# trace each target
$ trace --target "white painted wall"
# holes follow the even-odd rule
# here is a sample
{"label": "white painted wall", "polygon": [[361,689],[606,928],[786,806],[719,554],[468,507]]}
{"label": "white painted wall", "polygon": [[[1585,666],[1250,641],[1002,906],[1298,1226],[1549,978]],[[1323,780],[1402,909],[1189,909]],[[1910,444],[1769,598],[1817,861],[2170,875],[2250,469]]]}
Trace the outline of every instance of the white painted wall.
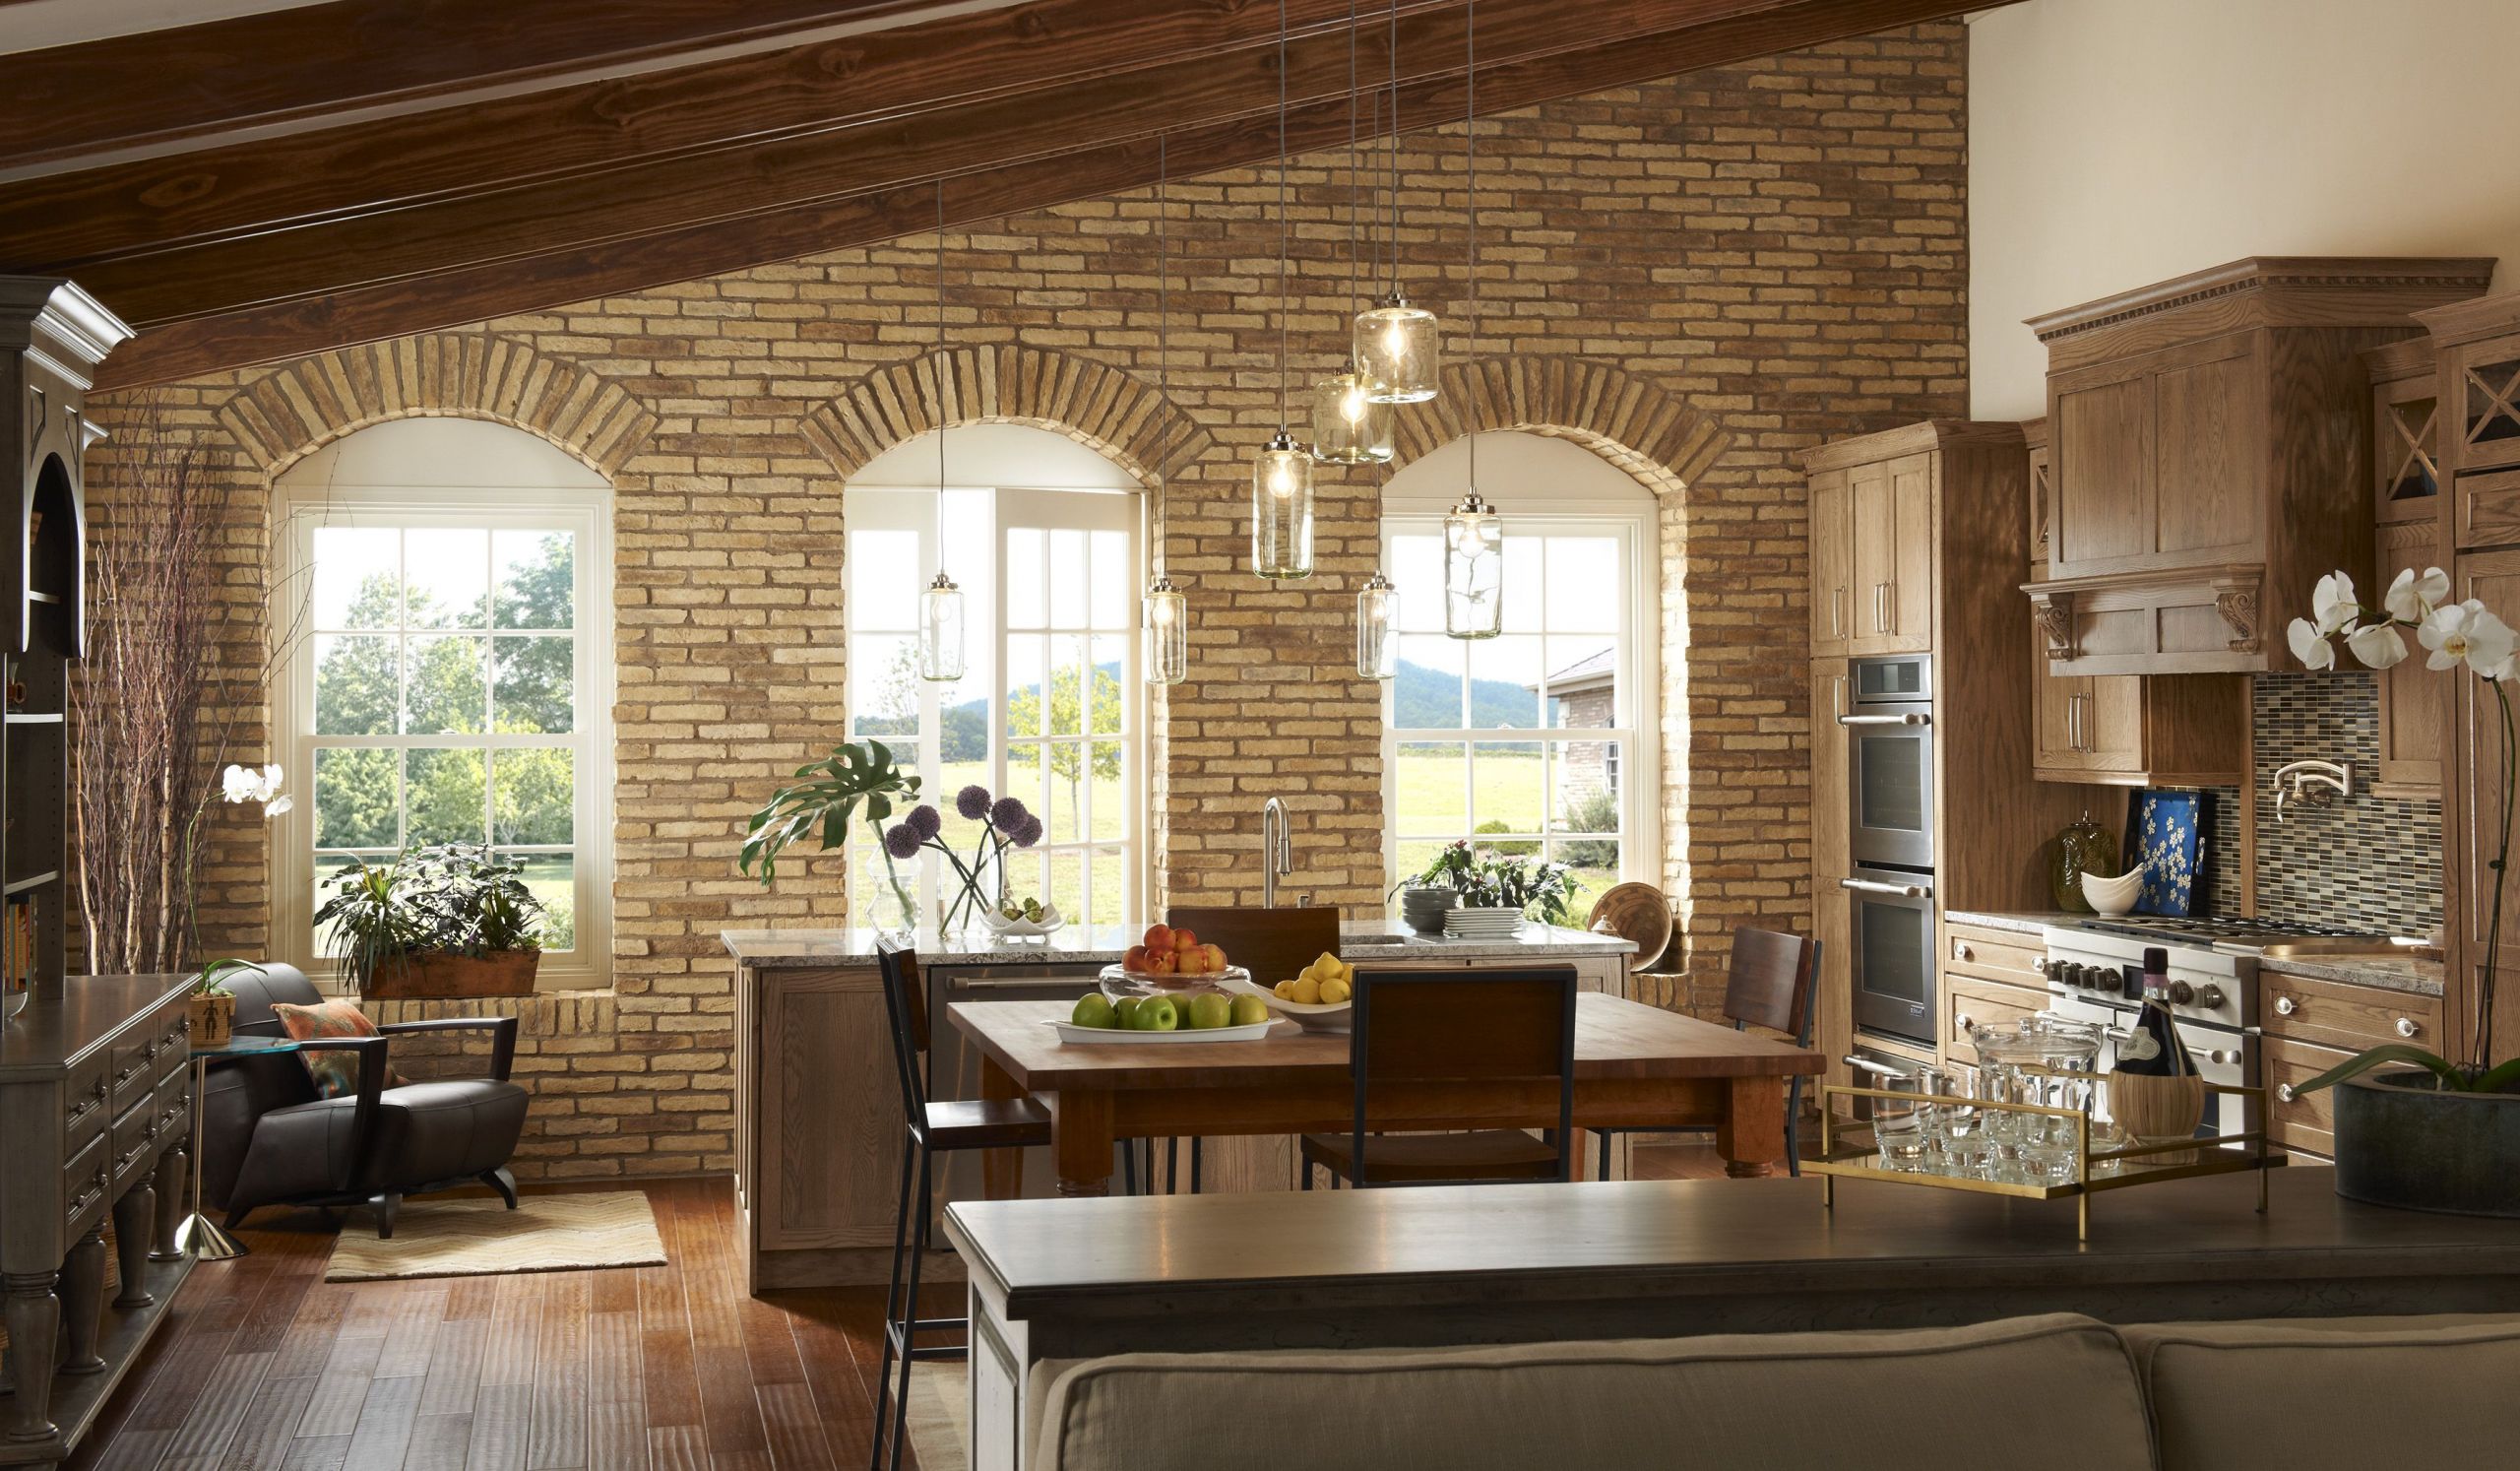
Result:
{"label": "white painted wall", "polygon": [[609,481],[598,472],[536,434],[493,421],[452,416],[418,416],[384,421],[351,433],[290,465],[277,480],[278,488],[292,498],[319,498],[325,488],[400,488],[609,489]]}
{"label": "white painted wall", "polygon": [[1978,16],[1970,34],[1971,412],[1980,418],[2032,418],[2044,411],[2045,352],[2022,319],[2252,254],[2497,255],[2497,290],[2520,281],[2520,2],[2495,0],[2031,0]]}
{"label": "white painted wall", "polygon": [[[1096,451],[1064,435],[1029,425],[986,423],[955,426],[946,431],[945,475],[950,485],[1017,488],[1136,490],[1140,486],[1127,471]],[[892,446],[865,464],[850,480],[850,488],[934,488],[939,480],[937,431],[928,431]]]}
{"label": "white painted wall", "polygon": [[[1580,502],[1587,510],[1606,502],[1632,502],[1641,507],[1652,505],[1654,493],[1634,478],[1578,443],[1566,439],[1516,430],[1478,433],[1478,480],[1482,496],[1506,513],[1543,514]],[[1470,440],[1465,437],[1450,440],[1400,469],[1388,481],[1383,502],[1386,513],[1442,512],[1458,502],[1469,485]]]}

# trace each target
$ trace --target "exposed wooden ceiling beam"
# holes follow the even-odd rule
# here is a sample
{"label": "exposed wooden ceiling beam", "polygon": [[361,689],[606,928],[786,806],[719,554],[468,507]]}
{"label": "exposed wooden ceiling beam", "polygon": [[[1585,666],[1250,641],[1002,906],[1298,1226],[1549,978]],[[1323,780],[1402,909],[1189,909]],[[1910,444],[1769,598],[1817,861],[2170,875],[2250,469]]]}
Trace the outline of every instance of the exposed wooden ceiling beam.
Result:
{"label": "exposed wooden ceiling beam", "polygon": [[[675,218],[672,192],[631,192],[619,210],[583,216],[542,188],[489,197],[512,212],[430,236],[430,248],[405,251],[358,217],[324,225],[358,270],[344,272],[325,255],[287,252],[284,271],[264,271],[248,247],[287,241],[289,233],[102,263],[80,274],[110,304],[147,303],[140,320],[156,324],[104,364],[100,385],[125,387],[637,289],[895,237],[933,225],[936,178],[946,178],[946,219],[957,225],[1146,186],[1156,178],[1155,131],[1164,130],[1175,177],[1265,160],[1276,154],[1274,39],[1268,68],[1205,67],[1196,77],[1123,76],[1081,84],[1095,99],[1085,114],[996,96],[921,117],[918,124],[852,134],[848,146],[774,188],[726,157],[718,161],[740,188],[704,190]],[[1660,27],[1573,47],[1534,45],[1490,63],[1491,15],[1553,10],[1553,36],[1565,37],[1568,9],[1532,0],[1486,0],[1481,9],[1480,110],[1501,111],[1941,17],[1971,7],[1946,0],[1633,0],[1582,10],[1664,13]],[[1290,77],[1316,84],[1289,120],[1291,150],[1329,148],[1347,138],[1345,30],[1335,41],[1336,84],[1322,93],[1317,35],[1298,49]],[[1461,73],[1432,67],[1402,86],[1402,131],[1457,120],[1464,104]],[[188,276],[206,261],[216,267],[185,290],[209,288],[225,304],[191,312],[167,282],[179,262]],[[531,207],[538,201],[561,211],[564,227],[538,234]],[[930,137],[964,131],[930,126],[940,118],[965,122],[970,137]],[[434,217],[410,210],[378,219],[426,222]],[[1265,83],[1265,106],[1243,95]]]}

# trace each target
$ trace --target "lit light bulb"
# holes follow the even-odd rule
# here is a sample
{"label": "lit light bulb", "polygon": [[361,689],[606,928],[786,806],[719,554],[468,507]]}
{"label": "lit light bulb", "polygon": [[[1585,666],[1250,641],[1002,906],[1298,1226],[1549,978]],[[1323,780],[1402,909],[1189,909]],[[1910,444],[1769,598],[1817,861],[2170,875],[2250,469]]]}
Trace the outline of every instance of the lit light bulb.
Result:
{"label": "lit light bulb", "polygon": [[1393,320],[1386,328],[1383,338],[1384,351],[1396,362],[1406,361],[1409,349],[1409,333],[1406,324],[1399,320]]}
{"label": "lit light bulb", "polygon": [[1352,425],[1361,421],[1366,411],[1367,403],[1363,382],[1352,375],[1349,388],[1341,397],[1340,412],[1344,419]]}
{"label": "lit light bulb", "polygon": [[1273,495],[1283,498],[1292,495],[1296,487],[1296,480],[1290,462],[1281,459],[1274,462],[1269,479],[1269,488]]}

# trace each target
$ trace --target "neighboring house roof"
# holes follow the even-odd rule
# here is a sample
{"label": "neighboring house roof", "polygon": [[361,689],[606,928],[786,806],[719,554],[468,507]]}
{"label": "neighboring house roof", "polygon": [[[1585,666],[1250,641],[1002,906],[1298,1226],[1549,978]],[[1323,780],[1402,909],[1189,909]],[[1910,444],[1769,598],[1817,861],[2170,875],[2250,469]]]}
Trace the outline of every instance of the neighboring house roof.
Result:
{"label": "neighboring house roof", "polygon": [[[1548,674],[1544,680],[1551,694],[1560,697],[1576,693],[1612,688],[1615,680],[1616,649],[1612,645]],[[1538,690],[1541,685],[1534,683],[1523,687]]]}

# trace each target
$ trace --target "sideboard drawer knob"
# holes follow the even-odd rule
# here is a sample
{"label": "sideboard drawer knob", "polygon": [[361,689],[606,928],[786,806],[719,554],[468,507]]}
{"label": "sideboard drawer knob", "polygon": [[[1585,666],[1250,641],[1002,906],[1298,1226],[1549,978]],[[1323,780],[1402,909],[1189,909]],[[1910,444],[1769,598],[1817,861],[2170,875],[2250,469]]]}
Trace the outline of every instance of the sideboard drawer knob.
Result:
{"label": "sideboard drawer knob", "polygon": [[2402,1038],[2413,1038],[2418,1035],[2420,1028],[2412,1018],[2400,1017],[2393,1023],[2396,1034]]}
{"label": "sideboard drawer knob", "polygon": [[2289,1104],[2297,1101],[2297,1094],[2293,1085],[2286,1083],[2277,1085],[2276,1094],[2279,1101]]}
{"label": "sideboard drawer knob", "polygon": [[2279,1015],[2290,1016],[2296,1014],[2300,1008],[2295,998],[2289,995],[2280,995],[2275,1002],[2275,1009]]}

